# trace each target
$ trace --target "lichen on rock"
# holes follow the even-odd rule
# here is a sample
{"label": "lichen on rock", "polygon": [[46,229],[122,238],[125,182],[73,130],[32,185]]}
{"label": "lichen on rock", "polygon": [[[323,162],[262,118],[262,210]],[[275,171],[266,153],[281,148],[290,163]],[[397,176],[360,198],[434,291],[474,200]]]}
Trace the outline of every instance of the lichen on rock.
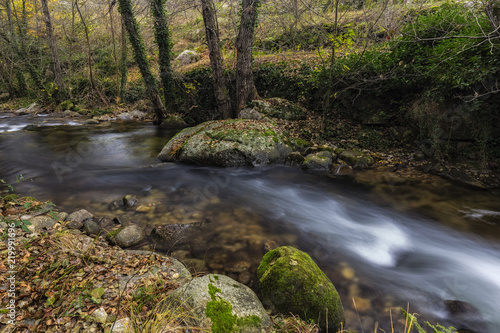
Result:
{"label": "lichen on rock", "polygon": [[180,132],[169,141],[157,157],[162,161],[167,162],[175,161],[185,163],[226,167],[243,166],[256,166],[284,162],[285,158],[293,149],[286,141],[284,136],[278,128],[269,122],[239,119],[206,122],[194,127],[188,128]]}

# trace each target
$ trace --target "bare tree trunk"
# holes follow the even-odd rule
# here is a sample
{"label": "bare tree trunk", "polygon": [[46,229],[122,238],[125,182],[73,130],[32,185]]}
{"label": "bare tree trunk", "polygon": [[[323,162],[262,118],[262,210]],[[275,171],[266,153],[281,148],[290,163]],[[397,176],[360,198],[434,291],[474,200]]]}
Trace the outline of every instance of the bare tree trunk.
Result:
{"label": "bare tree trunk", "polygon": [[164,0],[151,0],[150,7],[151,5],[151,10],[154,20],[155,40],[159,50],[159,56],[160,76],[163,92],[165,104],[170,111],[174,111],[174,96],[173,92],[174,86],[170,60],[171,62],[171,50],[170,35],[164,9]]}
{"label": "bare tree trunk", "polygon": [[224,79],[223,66],[223,60],[221,55],[218,25],[213,0],[200,0],[202,5],[202,11],[206,33],[206,35],[209,51],[210,62],[212,70],[214,92],[218,110],[222,115],[225,120],[234,117],[231,107],[230,99],[225,78]]}
{"label": "bare tree trunk", "polygon": [[75,0],[74,3],[75,3],[75,7],[79,15],[82,26],[83,24],[86,39],[87,47],[87,60],[89,68],[89,78],[92,90],[95,90],[96,86],[93,78],[92,59],[92,54],[88,28],[80,9],[78,2],[78,0]]}
{"label": "bare tree trunk", "polygon": [[46,27],[46,31],[48,40],[49,47],[51,51],[53,67],[56,83],[60,92],[64,92],[64,86],[62,78],[62,73],[57,47],[57,42],[55,37],[53,31],[52,23],[48,6],[48,0],[41,0],[43,14]]}
{"label": "bare tree trunk", "polygon": [[259,97],[254,83],[252,69],[252,47],[257,14],[257,7],[259,3],[259,0],[242,0],[242,6],[240,27],[236,42],[237,55],[236,72],[236,90],[237,112],[244,108],[247,103]]}
{"label": "bare tree trunk", "polygon": [[119,0],[119,7],[126,30],[127,30],[130,42],[134,51],[135,59],[139,67],[142,76],[156,116],[154,123],[157,124],[161,124],[164,118],[165,112],[158,90],[156,80],[152,74],[150,68],[146,55],[144,45],[140,36],[138,26],[132,11],[131,0]]}

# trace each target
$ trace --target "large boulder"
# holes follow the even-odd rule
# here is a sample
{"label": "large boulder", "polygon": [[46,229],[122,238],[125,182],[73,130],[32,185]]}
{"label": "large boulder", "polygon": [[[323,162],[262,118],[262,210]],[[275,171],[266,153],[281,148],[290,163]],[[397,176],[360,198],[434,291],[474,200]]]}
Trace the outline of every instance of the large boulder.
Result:
{"label": "large boulder", "polygon": [[198,61],[201,59],[201,55],[198,53],[194,51],[190,50],[186,50],[181,53],[175,58],[174,63],[177,66],[184,66]]}
{"label": "large boulder", "polygon": [[184,129],[169,141],[157,157],[162,161],[167,162],[177,161],[185,163],[226,167],[241,166],[253,166],[284,162],[285,158],[292,150],[291,146],[285,142],[285,138],[278,128],[268,122],[264,122],[240,119],[236,120],[211,121],[203,123],[197,126]]}
{"label": "large boulder", "polygon": [[299,316],[305,320],[313,320],[325,331],[328,326],[328,332],[336,332],[345,326],[344,310],[339,296],[334,286],[330,280],[313,261],[308,254],[289,246],[285,246],[269,251],[263,258],[257,272],[259,282],[259,286],[264,302],[275,311],[285,314],[291,313]]}
{"label": "large boulder", "polygon": [[212,274],[201,277],[197,277],[174,291],[169,295],[170,301],[182,307],[185,313],[188,313],[186,320],[190,321],[192,325],[203,328],[215,333],[236,332],[265,332],[271,324],[270,318],[255,294],[250,288],[224,275]]}

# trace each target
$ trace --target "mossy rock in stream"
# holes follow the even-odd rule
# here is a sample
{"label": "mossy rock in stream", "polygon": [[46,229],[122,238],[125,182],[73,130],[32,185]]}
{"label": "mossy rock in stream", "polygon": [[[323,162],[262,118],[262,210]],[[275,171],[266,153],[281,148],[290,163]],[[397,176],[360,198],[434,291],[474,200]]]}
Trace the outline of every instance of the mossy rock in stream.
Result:
{"label": "mossy rock in stream", "polygon": [[355,169],[362,169],[369,168],[373,166],[375,162],[373,158],[369,153],[364,153],[360,151],[354,150],[344,150],[339,153],[339,158],[344,161]]}
{"label": "mossy rock in stream", "polygon": [[343,307],[338,293],[330,280],[313,261],[308,254],[289,246],[283,246],[268,252],[263,258],[257,272],[260,290],[265,303],[278,312],[285,314],[292,313],[307,321],[312,320],[316,323],[325,331],[336,332],[345,327],[345,320]]}
{"label": "mossy rock in stream", "polygon": [[242,166],[253,166],[284,162],[286,156],[293,150],[282,133],[271,122],[241,119],[231,120],[211,121],[203,123],[194,127],[187,128],[180,132],[169,141],[157,157],[162,161],[167,162],[173,161],[192,164],[227,167]]}

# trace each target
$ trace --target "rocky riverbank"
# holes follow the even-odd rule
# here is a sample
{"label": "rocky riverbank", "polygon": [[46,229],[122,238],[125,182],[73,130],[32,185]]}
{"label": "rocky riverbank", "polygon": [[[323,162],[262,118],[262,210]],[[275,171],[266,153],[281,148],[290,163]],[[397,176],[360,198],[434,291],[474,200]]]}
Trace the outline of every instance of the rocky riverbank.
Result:
{"label": "rocky riverbank", "polygon": [[[33,198],[10,194],[0,198],[1,234],[0,252],[3,258],[0,264],[0,272],[4,277],[11,273],[12,280],[4,279],[0,285],[0,299],[3,310],[0,314],[0,332],[181,332],[230,332],[234,331],[255,332],[288,330],[291,326],[310,332],[316,331],[314,325],[306,324],[297,318],[270,317],[253,291],[244,285],[224,275],[216,274],[193,277],[185,266],[175,258],[148,251],[125,250],[110,244],[111,238],[118,239],[124,228],[112,236],[96,229],[96,217],[84,209],[69,214],[55,210],[52,204],[40,202]],[[124,236],[121,244],[126,247],[130,238],[134,239],[133,231]]]}

